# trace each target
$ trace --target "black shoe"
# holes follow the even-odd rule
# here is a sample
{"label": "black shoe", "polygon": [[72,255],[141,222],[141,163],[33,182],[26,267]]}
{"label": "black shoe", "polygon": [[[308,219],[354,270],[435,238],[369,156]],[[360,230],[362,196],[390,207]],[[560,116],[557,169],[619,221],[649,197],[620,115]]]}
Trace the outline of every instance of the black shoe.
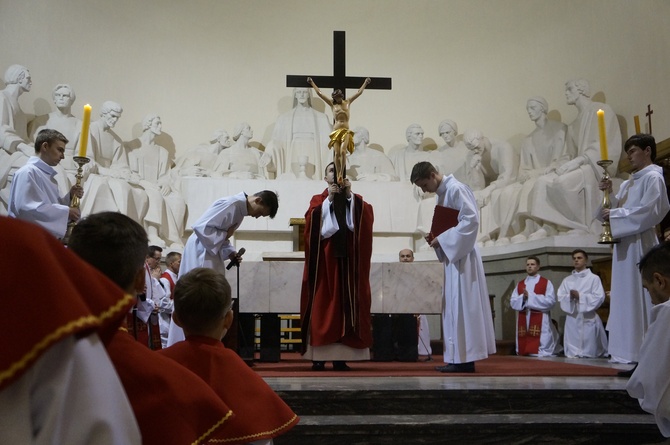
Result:
{"label": "black shoe", "polygon": [[350,371],[351,369],[346,363],[345,361],[333,361],[333,370],[336,371]]}
{"label": "black shoe", "polygon": [[448,364],[444,366],[439,366],[435,368],[438,371],[444,373],[475,373],[475,366],[474,362],[466,362],[468,363],[454,364]]}
{"label": "black shoe", "polygon": [[433,360],[432,356],[428,356],[424,358],[419,358],[419,360],[417,361],[424,362],[428,362],[433,361]]}
{"label": "black shoe", "polygon": [[617,373],[617,375],[618,377],[629,378],[631,377],[637,367],[637,363],[632,369],[625,371],[621,371]]}
{"label": "black shoe", "polygon": [[324,371],[325,369],[325,361],[313,361],[312,368],[313,371]]}

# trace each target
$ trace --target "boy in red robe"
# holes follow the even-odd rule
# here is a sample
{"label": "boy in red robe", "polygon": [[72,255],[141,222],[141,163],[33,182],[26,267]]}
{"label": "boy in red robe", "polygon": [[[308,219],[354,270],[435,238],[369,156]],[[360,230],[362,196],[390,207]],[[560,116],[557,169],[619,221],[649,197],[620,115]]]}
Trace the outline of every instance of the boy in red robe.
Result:
{"label": "boy in red robe", "polygon": [[299,422],[299,418],[281,398],[233,351],[225,348],[221,340],[231,325],[233,319],[231,289],[225,277],[212,269],[196,268],[179,278],[174,289],[174,304],[173,321],[183,329],[187,339],[157,352],[174,360],[195,373],[208,383],[214,390],[235,412],[235,418],[223,426],[228,437],[227,444],[271,444],[273,438],[285,433]]}

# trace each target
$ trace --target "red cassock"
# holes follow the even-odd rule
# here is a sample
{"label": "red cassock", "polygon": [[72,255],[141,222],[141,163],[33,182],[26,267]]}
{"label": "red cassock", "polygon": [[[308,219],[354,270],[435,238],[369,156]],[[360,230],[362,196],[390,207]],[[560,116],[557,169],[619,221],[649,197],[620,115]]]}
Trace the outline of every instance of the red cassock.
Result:
{"label": "red cassock", "polygon": [[308,210],[305,216],[305,264],[301,295],[301,313],[302,349],[305,353],[307,337],[311,346],[321,346],[338,343],[357,349],[369,348],[372,343],[370,310],[371,304],[371,295],[369,279],[372,244],[373,209],[360,195],[354,194],[353,232],[345,228],[347,253],[347,258],[335,258],[335,237],[323,239],[320,238],[322,205],[328,194],[327,188],[322,194],[313,196]]}
{"label": "red cassock", "polygon": [[233,418],[233,412],[203,380],[186,368],[139,343],[129,333],[119,331],[108,345],[107,350],[120,378],[135,414],[141,432],[143,444],[207,444],[211,440],[229,438],[223,430],[225,424]]}
{"label": "red cassock", "polygon": [[3,274],[2,310],[0,310],[0,324],[4,333],[0,337],[0,391],[16,380],[53,345],[72,334],[81,337],[96,332],[103,342],[108,342],[134,303],[134,297],[124,292],[104,275],[67,249],[52,235],[32,224],[0,216],[0,231],[4,254],[0,256],[0,268]]}
{"label": "red cassock", "polygon": [[233,351],[225,348],[222,342],[209,337],[199,336],[190,336],[185,340],[156,353],[172,359],[192,371],[209,384],[222,400],[233,409],[236,416],[222,427],[222,433],[227,437],[225,444],[244,444],[255,441],[274,438],[286,432],[298,423],[299,418],[283,400]]}

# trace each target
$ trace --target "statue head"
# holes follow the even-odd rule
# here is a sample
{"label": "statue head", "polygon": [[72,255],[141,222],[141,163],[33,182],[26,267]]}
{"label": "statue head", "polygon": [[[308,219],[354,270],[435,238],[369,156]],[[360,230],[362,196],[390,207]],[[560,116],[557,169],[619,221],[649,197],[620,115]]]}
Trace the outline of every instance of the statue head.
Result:
{"label": "statue head", "polygon": [[232,137],[233,141],[236,141],[243,135],[249,139],[253,136],[253,132],[249,124],[245,122],[238,124],[235,129]]}
{"label": "statue head", "polygon": [[363,141],[365,145],[369,144],[370,139],[369,137],[369,133],[367,129],[363,127],[357,127],[353,130],[354,134],[354,145],[357,146]]}
{"label": "statue head", "polygon": [[424,132],[423,128],[418,124],[411,124],[406,131],[406,140],[411,143],[416,145],[420,145],[423,140]]}
{"label": "statue head", "polygon": [[571,105],[576,103],[580,96],[583,96],[587,98],[591,98],[590,87],[589,82],[584,79],[574,79],[566,82],[565,87],[565,91],[566,99],[567,103]]}
{"label": "statue head", "polygon": [[483,133],[479,130],[474,129],[466,131],[463,137],[464,142],[467,148],[472,151],[479,152],[481,144],[484,138]]}
{"label": "statue head", "polygon": [[149,114],[143,119],[142,124],[142,128],[143,132],[151,131],[154,135],[160,135],[162,132],[162,122],[160,116],[156,114]]}
{"label": "statue head", "polygon": [[305,105],[306,103],[308,107],[312,108],[312,101],[311,88],[294,88],[293,93],[293,108],[297,107],[298,104]]}
{"label": "statue head", "polygon": [[452,145],[458,133],[458,129],[457,125],[454,121],[449,119],[446,119],[439,123],[438,130],[439,136],[444,139],[445,143]]}
{"label": "statue head", "polygon": [[15,84],[19,84],[22,90],[26,91],[30,91],[32,84],[32,82],[29,70],[25,67],[20,65],[15,64],[10,66],[5,73],[4,81],[6,85]]}
{"label": "statue head", "polygon": [[210,138],[210,143],[217,143],[223,148],[228,148],[233,144],[232,140],[226,131],[221,129],[215,131],[211,139]]}
{"label": "statue head", "polygon": [[344,101],[344,96],[343,92],[339,89],[337,89],[333,91],[332,95],[333,103],[337,104],[342,103],[343,99]]}
{"label": "statue head", "polygon": [[122,114],[123,110],[120,104],[112,101],[107,101],[102,104],[100,112],[101,119],[105,124],[108,128],[113,128]]}
{"label": "statue head", "polygon": [[543,115],[546,115],[548,112],[548,103],[543,97],[539,96],[535,96],[527,99],[526,109],[531,120],[535,122]]}
{"label": "statue head", "polygon": [[57,84],[52,91],[52,99],[57,108],[66,108],[71,106],[74,102],[76,98],[75,92],[72,87],[68,84]]}

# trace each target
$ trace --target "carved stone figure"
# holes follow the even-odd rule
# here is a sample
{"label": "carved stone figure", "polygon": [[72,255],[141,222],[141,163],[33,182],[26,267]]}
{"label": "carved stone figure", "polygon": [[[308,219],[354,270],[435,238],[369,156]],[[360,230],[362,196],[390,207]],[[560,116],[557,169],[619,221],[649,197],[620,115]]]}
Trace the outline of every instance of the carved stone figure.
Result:
{"label": "carved stone figure", "polygon": [[355,150],[348,158],[347,176],[353,180],[362,181],[377,181],[381,182],[390,181],[397,181],[398,179],[390,159],[383,153],[377,150],[368,147],[370,139],[368,130],[362,127],[358,127],[353,130],[354,134],[354,142]]}
{"label": "carved stone figure", "polygon": [[6,215],[10,189],[9,184],[10,178],[17,169],[25,165],[29,157],[35,154],[34,146],[30,144],[27,131],[28,127],[27,117],[21,108],[18,100],[23,93],[31,90],[32,82],[29,70],[21,65],[12,65],[6,70],[4,78],[6,86],[0,93],[0,204],[0,214]]}
{"label": "carved stone figure", "polygon": [[311,88],[295,88],[293,92],[293,109],[279,116],[275,124],[271,140],[262,157],[261,166],[273,165],[267,167],[275,169],[277,178],[296,178],[300,172],[300,159],[306,155],[305,174],[308,178],[321,180],[328,158],[328,145],[331,126],[327,116],[312,108]]}
{"label": "carved stone figure", "polygon": [[253,136],[253,132],[248,123],[245,122],[237,125],[232,138],[234,142],[228,149],[221,151],[217,159],[214,169],[215,175],[238,179],[249,179],[266,178],[265,170],[261,166],[261,159],[263,152],[250,145],[249,142]]}
{"label": "carved stone figure", "polygon": [[392,153],[390,157],[395,169],[396,174],[400,181],[409,181],[412,169],[415,164],[422,161],[429,161],[429,153],[423,150],[421,146],[424,136],[424,131],[419,124],[412,124],[407,128],[406,133],[407,146]]}
{"label": "carved stone figure", "polygon": [[444,145],[429,153],[430,157],[430,162],[437,168],[439,172],[445,175],[453,174],[459,181],[463,182],[465,178],[465,160],[468,152],[467,148],[463,142],[458,140],[458,129],[457,124],[452,120],[446,119],[439,123],[438,130],[439,134],[445,142]]}
{"label": "carved stone figure", "polygon": [[541,228],[530,235],[528,239],[538,239],[555,234],[556,230],[573,234],[600,233],[600,224],[593,215],[603,197],[597,186],[603,170],[595,163],[600,159],[600,140],[596,113],[600,109],[604,110],[609,156],[613,163],[609,171],[611,175],[615,175],[622,148],[621,134],[616,115],[608,104],[592,102],[589,83],[583,79],[566,81],[565,92],[567,103],[575,106],[578,110],[578,117],[567,127],[566,152],[569,160],[563,163],[551,173],[538,178],[529,199],[528,214]]}
{"label": "carved stone figure", "polygon": [[149,199],[149,205],[143,223],[148,235],[150,243],[161,247],[165,245],[164,240],[171,244],[171,248],[176,248],[182,245],[181,237],[183,233],[186,213],[186,206],[181,194],[172,187],[173,178],[170,173],[169,151],[155,143],[155,138],[162,133],[162,120],[157,114],[149,114],[144,119],[142,123],[143,132],[140,138],[141,146],[129,152],[128,157],[130,170],[140,176],[140,184],[145,190]]}
{"label": "carved stone figure", "polygon": [[90,174],[84,185],[85,192],[81,205],[82,216],[103,211],[112,211],[124,213],[136,221],[141,222],[145,215],[148,207],[148,197],[143,188],[139,186],[140,178],[138,174],[130,171],[127,155],[121,139],[113,130],[123,111],[120,104],[110,101],[105,101],[101,106],[99,119],[90,123],[89,134],[89,148],[87,155],[91,160]]}
{"label": "carved stone figure", "polygon": [[212,176],[217,159],[222,150],[229,148],[233,142],[226,130],[220,129],[215,131],[208,144],[199,145],[194,148],[189,150],[183,155],[176,159],[173,169],[180,176],[208,177]]}
{"label": "carved stone figure", "polygon": [[492,200],[492,212],[499,230],[497,234],[489,233],[492,239],[497,238],[496,245],[523,242],[531,232],[538,229],[531,220],[527,220],[525,216],[529,213],[529,196],[535,185],[537,178],[550,172],[568,159],[565,150],[565,139],[567,126],[560,122],[547,119],[548,103],[544,98],[538,96],[528,99],[526,107],[529,117],[534,123],[536,127],[521,143],[519,172],[516,182],[505,187],[495,201]]}
{"label": "carved stone figure", "polygon": [[75,182],[75,176],[78,166],[73,160],[75,153],[75,149],[79,144],[79,140],[82,121],[71,113],[72,106],[76,99],[75,90],[68,84],[57,84],[52,91],[52,97],[56,110],[46,115],[38,116],[29,123],[28,130],[31,139],[34,139],[39,131],[46,128],[54,129],[62,133],[69,141],[66,145],[64,154],[65,158],[55,168],[60,173],[56,175],[61,191],[68,190]]}

